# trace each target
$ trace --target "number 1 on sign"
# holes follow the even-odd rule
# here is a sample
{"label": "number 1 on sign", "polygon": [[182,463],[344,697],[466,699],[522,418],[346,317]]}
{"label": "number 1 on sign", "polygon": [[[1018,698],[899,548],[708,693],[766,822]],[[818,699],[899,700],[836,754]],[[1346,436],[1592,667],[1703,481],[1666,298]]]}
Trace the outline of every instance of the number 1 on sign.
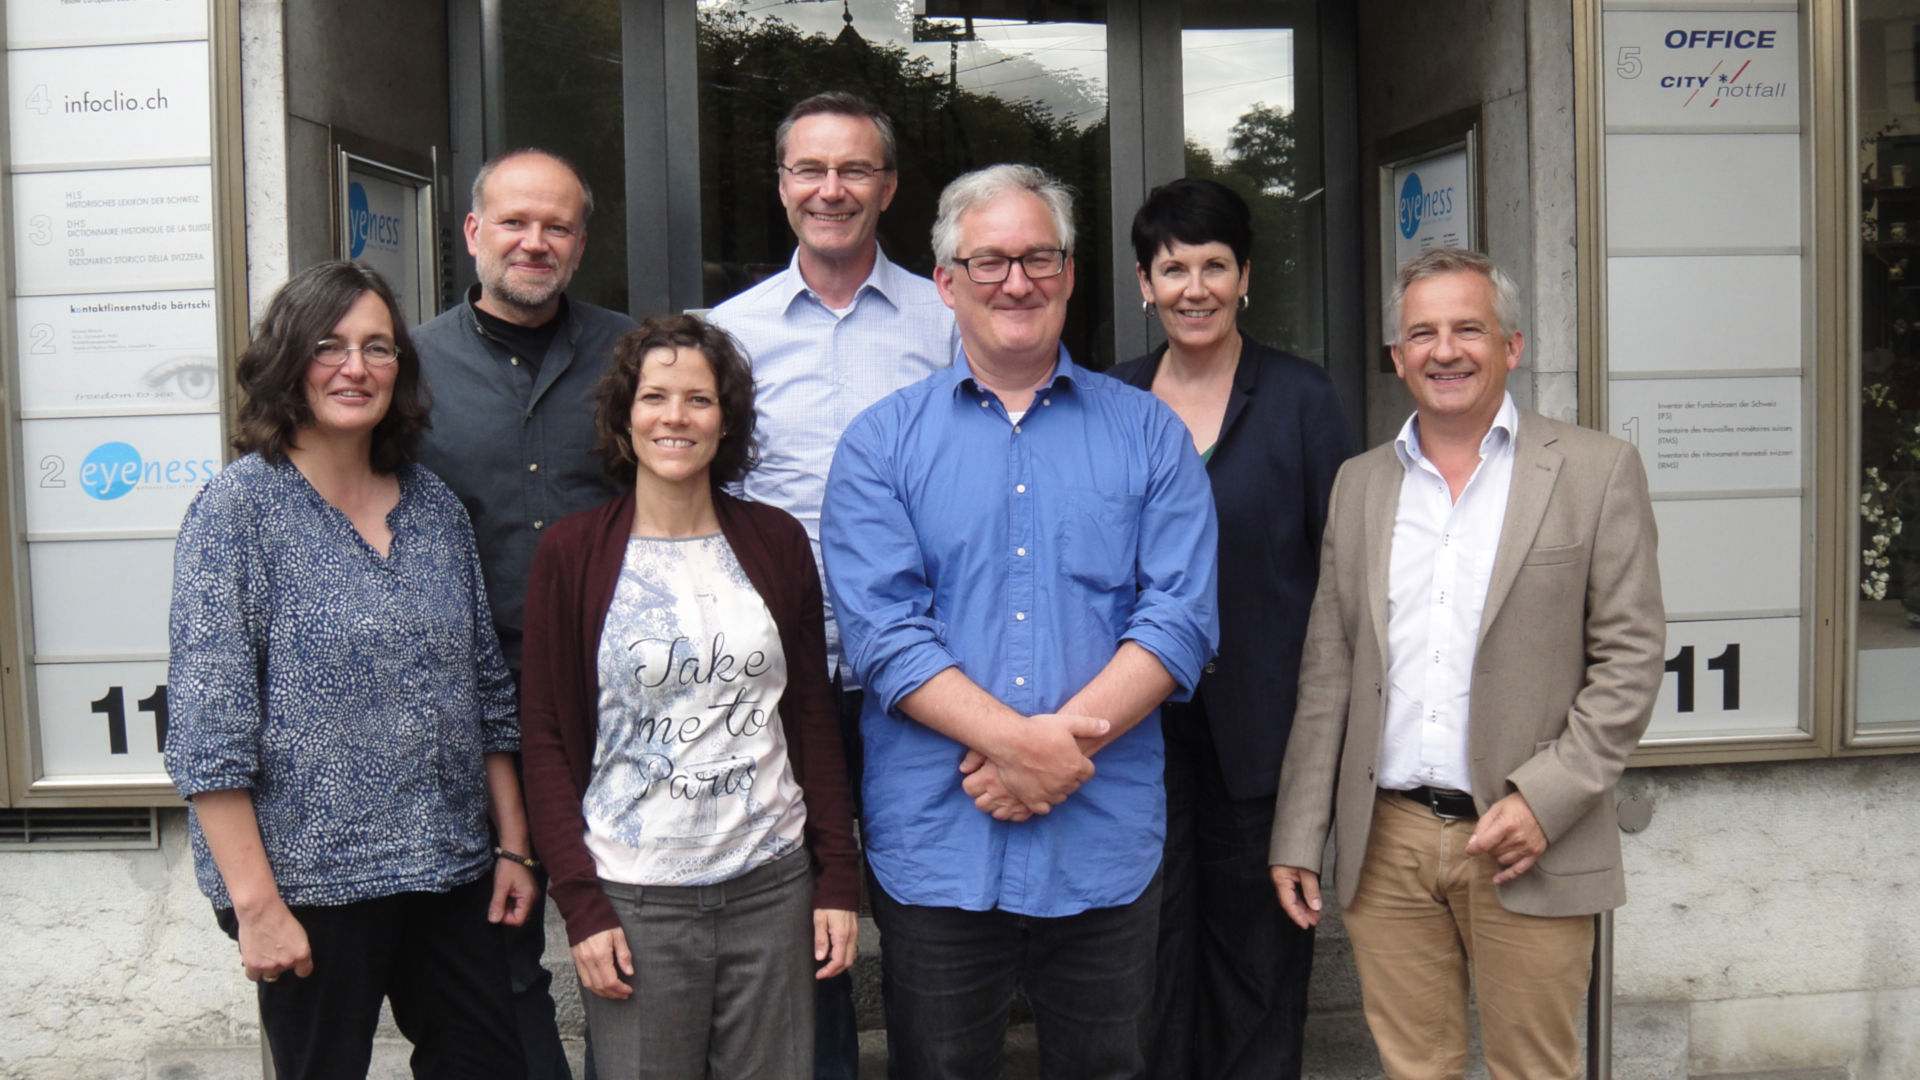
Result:
{"label": "number 1 on sign", "polygon": [[[1689,713],[1695,711],[1695,650],[1693,645],[1685,645],[1665,661],[1664,671],[1676,675],[1676,712]],[[1722,673],[1722,710],[1730,712],[1740,709],[1740,643],[1729,643],[1721,653],[1707,661],[1707,669]]]}
{"label": "number 1 on sign", "polygon": [[[107,716],[109,748],[111,754],[123,755],[128,753],[127,718],[125,707],[125,693],[123,687],[113,686],[100,698],[90,703],[92,713]],[[169,717],[165,684],[157,685],[152,694],[135,702],[139,711],[154,715],[156,738],[156,750],[164,752]]]}

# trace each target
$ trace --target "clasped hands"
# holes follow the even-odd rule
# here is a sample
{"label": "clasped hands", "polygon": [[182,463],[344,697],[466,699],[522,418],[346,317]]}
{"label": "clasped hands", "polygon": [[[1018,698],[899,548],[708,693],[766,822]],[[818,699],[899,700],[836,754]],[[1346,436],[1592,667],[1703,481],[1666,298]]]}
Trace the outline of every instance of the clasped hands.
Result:
{"label": "clasped hands", "polygon": [[963,791],[974,799],[975,806],[1000,821],[1024,821],[1034,815],[1048,813],[1095,773],[1091,755],[1111,728],[1107,720],[1077,713],[1039,714],[1007,726],[987,748],[970,748],[959,766]]}

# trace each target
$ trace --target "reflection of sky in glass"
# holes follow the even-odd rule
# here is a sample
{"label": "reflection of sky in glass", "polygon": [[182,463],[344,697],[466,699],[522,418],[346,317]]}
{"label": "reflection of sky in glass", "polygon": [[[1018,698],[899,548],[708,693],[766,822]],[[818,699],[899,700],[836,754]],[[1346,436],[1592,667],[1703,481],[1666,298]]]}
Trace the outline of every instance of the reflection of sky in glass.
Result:
{"label": "reflection of sky in glass", "polygon": [[1217,158],[1224,159],[1231,127],[1253,105],[1260,102],[1291,113],[1295,101],[1293,31],[1288,29],[1183,30],[1184,123],[1187,138],[1209,148]]}
{"label": "reflection of sky in glass", "polygon": [[[1100,121],[1107,113],[1106,26],[1097,24],[974,19],[974,40],[959,42],[956,51],[944,42],[916,42],[911,39],[915,4],[910,0],[851,0],[852,27],[867,41],[901,47],[914,56],[925,57],[942,76],[957,65],[959,84],[966,89],[1010,100],[1032,100],[1081,127]],[[755,19],[778,18],[806,34],[838,35],[846,25],[839,0],[699,0],[700,12],[740,11]],[[937,25],[963,26],[961,19],[935,19]]]}

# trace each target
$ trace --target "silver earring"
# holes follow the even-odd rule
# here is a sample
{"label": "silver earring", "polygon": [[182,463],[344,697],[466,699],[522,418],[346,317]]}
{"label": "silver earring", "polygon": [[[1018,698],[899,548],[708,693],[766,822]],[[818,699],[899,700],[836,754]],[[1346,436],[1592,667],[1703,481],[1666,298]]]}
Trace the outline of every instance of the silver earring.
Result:
{"label": "silver earring", "polygon": [[1143,300],[1141,307],[1143,315],[1152,314],[1155,309],[1154,303],[1150,300]]}
{"label": "silver earring", "polygon": [[1248,309],[1250,302],[1249,294],[1242,294],[1239,299],[1239,308],[1244,311]]}

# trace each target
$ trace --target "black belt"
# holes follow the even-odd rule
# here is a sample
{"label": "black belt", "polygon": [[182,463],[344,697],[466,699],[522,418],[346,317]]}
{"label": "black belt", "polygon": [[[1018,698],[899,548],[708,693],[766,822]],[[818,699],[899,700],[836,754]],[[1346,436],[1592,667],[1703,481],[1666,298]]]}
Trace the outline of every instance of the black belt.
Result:
{"label": "black belt", "polygon": [[1440,818],[1450,820],[1475,820],[1480,816],[1471,794],[1453,789],[1437,788],[1423,786],[1397,792],[1402,796],[1427,806]]}

